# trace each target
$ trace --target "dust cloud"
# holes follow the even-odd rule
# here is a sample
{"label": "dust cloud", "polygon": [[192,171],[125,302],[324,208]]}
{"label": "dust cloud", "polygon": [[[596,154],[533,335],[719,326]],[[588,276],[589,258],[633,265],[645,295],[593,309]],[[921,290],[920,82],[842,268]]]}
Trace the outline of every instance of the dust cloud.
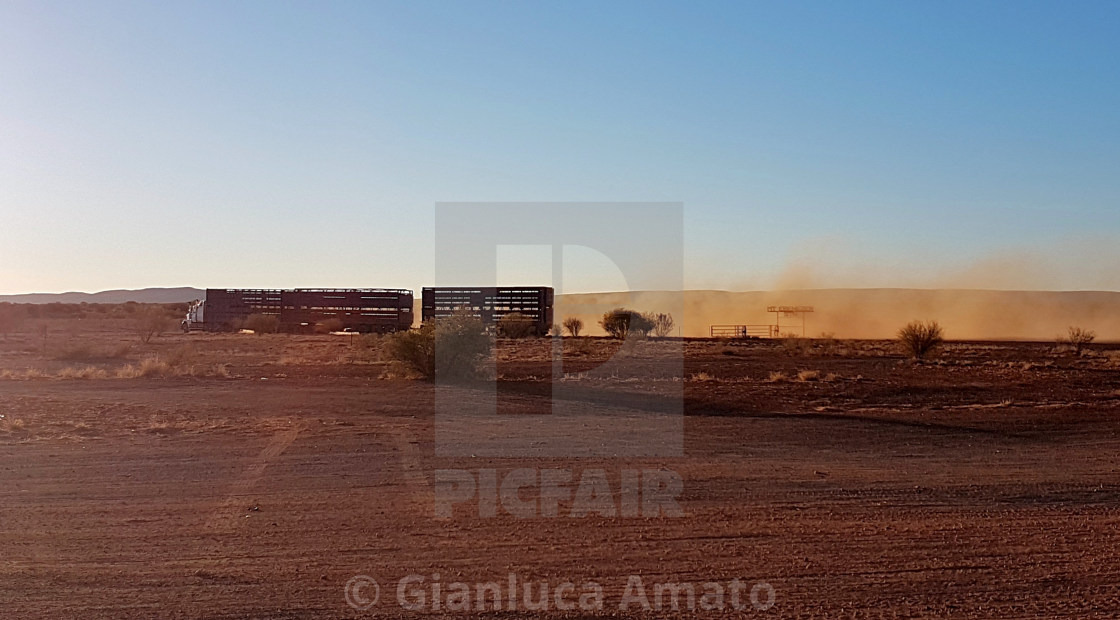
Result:
{"label": "dust cloud", "polygon": [[[624,306],[645,312],[661,312],[680,307],[680,315],[674,314],[683,337],[708,336],[710,324],[773,324],[774,315],[765,311],[770,305],[812,305],[817,310],[806,319],[806,336],[833,333],[838,338],[892,338],[900,327],[911,320],[936,320],[942,324],[948,338],[973,340],[1002,339],[1052,341],[1073,325],[1095,330],[1101,340],[1120,341],[1120,293],[1083,291],[1072,292],[1022,291],[887,289],[804,289],[798,290],[741,292],[713,291],[605,293],[559,295],[556,304],[556,323],[569,315],[581,318],[589,335],[602,334],[597,324],[604,308]],[[782,318],[783,325],[796,323],[793,319]]]}
{"label": "dust cloud", "polygon": [[[745,293],[716,290],[579,294],[557,296],[556,322],[571,314],[581,317],[589,333],[599,334],[597,322],[603,311],[620,305],[644,312],[673,312],[683,336],[708,336],[711,324],[773,325],[775,316],[765,311],[770,305],[812,305],[817,311],[807,317],[806,336],[831,333],[840,338],[892,338],[901,326],[913,320],[938,320],[952,339],[1003,339],[1052,341],[1073,325],[1096,331],[1100,340],[1120,341],[1120,292],[1106,292],[1120,290],[1120,242],[1104,237],[1057,240],[1043,247],[1011,247],[958,261],[918,247],[910,249],[904,260],[870,256],[849,240],[831,236],[800,244],[783,264],[769,273],[743,273],[731,286]],[[801,322],[783,317],[783,325]]]}

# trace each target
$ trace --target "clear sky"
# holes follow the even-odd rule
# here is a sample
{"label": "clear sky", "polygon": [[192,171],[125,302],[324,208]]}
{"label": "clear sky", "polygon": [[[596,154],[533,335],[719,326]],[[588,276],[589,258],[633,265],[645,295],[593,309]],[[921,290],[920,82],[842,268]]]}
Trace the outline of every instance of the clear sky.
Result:
{"label": "clear sky", "polygon": [[450,2],[52,2],[7,0],[0,4],[0,293],[176,286],[425,286],[433,280],[433,206],[440,201],[682,201],[685,206],[685,275],[688,288],[754,289],[776,286],[972,286],[1001,288],[1120,289],[1120,3],[1116,2]]}

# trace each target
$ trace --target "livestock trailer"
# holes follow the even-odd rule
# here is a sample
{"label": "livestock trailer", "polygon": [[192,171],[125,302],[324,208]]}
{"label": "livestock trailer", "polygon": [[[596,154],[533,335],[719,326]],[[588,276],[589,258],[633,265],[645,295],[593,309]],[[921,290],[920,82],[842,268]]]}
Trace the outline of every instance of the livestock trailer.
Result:
{"label": "livestock trailer", "polygon": [[466,312],[482,320],[485,325],[492,327],[506,314],[519,313],[530,318],[534,325],[534,331],[541,336],[548,334],[553,322],[554,289],[550,287],[424,287],[422,291],[422,320],[426,322],[449,316],[457,312]]}
{"label": "livestock trailer", "polygon": [[230,331],[240,328],[251,315],[257,314],[277,316],[280,330],[290,332],[313,332],[317,326],[328,325],[353,331],[382,333],[409,329],[413,323],[413,293],[409,289],[207,289],[206,300],[201,308],[192,310],[194,316],[188,316],[188,323],[195,317],[202,316],[206,331]]}
{"label": "livestock trailer", "polygon": [[311,331],[318,325],[336,323],[338,327],[360,332],[384,333],[410,329],[413,323],[413,294],[411,290],[395,289],[294,289],[281,292],[280,330],[291,332]]}
{"label": "livestock trailer", "polygon": [[206,331],[232,331],[241,327],[250,315],[257,314],[279,316],[281,308],[281,291],[277,289],[207,289],[204,310],[204,323]]}

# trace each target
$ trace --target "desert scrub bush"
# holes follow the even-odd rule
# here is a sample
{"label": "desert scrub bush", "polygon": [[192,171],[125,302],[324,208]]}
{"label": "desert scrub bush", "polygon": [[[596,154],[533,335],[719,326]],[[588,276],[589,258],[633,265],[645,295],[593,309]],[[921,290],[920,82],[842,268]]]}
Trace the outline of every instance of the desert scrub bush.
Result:
{"label": "desert scrub bush", "polygon": [[716,377],[706,372],[702,371],[697,373],[692,374],[689,378],[690,381],[703,382],[714,381]]}
{"label": "desert scrub bush", "polygon": [[448,317],[424,324],[418,329],[394,333],[386,338],[385,352],[388,359],[427,379],[454,380],[471,378],[477,375],[480,360],[491,351],[491,339],[480,320],[466,313],[457,313]]}
{"label": "desert scrub bush", "polygon": [[517,339],[526,338],[535,335],[535,323],[532,317],[526,315],[518,312],[511,312],[500,317],[497,322],[497,330],[500,335],[507,338],[513,338]]}
{"label": "desert scrub bush", "polygon": [[416,329],[398,332],[387,337],[384,350],[387,359],[397,364],[428,379],[435,378],[435,332],[434,325],[429,322]]}
{"label": "desert scrub bush", "polygon": [[459,313],[436,322],[434,329],[435,377],[441,380],[450,380],[472,378],[478,375],[480,360],[490,354],[492,346],[492,340],[481,320],[466,313]]}
{"label": "desert scrub bush", "polygon": [[663,313],[655,314],[645,316],[652,324],[652,332],[655,337],[662,338],[666,337],[672,334],[675,325],[674,320],[671,314]]}
{"label": "desert scrub bush", "polygon": [[133,314],[133,328],[143,343],[148,344],[157,336],[161,335],[172,327],[174,320],[164,308],[152,306],[143,308]]}
{"label": "desert scrub bush", "polygon": [[1065,337],[1059,339],[1059,343],[1068,344],[1076,354],[1080,354],[1083,348],[1093,342],[1097,336],[1094,331],[1088,330],[1075,326],[1070,326]]}
{"label": "desert scrub bush", "polygon": [[940,325],[935,321],[924,322],[920,321],[913,321],[899,330],[897,339],[903,350],[916,359],[921,359],[932,352],[944,342],[943,331]]}
{"label": "desert scrub bush", "polygon": [[607,334],[616,339],[624,339],[633,334],[646,335],[654,327],[652,321],[647,317],[635,311],[624,308],[617,308],[604,314],[600,321],[600,325]]}
{"label": "desert scrub bush", "polygon": [[572,337],[579,337],[584,325],[582,320],[576,317],[567,317],[562,324],[564,330]]}
{"label": "desert scrub bush", "polygon": [[279,316],[270,314],[262,314],[258,313],[249,315],[242,324],[242,328],[250,330],[257,334],[274,333],[278,331],[279,327]]}
{"label": "desert scrub bush", "polygon": [[813,382],[821,380],[821,373],[817,370],[802,370],[798,372],[797,380],[801,382]]}

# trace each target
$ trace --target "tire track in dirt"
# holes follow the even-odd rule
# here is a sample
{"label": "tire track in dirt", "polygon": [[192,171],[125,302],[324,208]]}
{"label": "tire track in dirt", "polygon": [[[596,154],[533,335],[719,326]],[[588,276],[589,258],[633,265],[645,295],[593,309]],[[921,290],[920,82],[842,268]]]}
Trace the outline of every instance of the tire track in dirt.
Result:
{"label": "tire track in dirt", "polygon": [[240,512],[244,512],[247,508],[244,504],[246,496],[260,481],[269,465],[277,459],[298,437],[304,429],[302,424],[296,423],[290,428],[276,435],[272,439],[245,470],[230,486],[218,506],[204,526],[204,531],[208,534],[229,533],[237,522],[234,517]]}
{"label": "tire track in dirt", "polygon": [[385,425],[382,429],[389,435],[396,447],[399,456],[402,478],[417,507],[420,512],[428,511],[429,515],[434,508],[434,490],[433,483],[425,473],[426,469],[417,433],[403,425]]}

